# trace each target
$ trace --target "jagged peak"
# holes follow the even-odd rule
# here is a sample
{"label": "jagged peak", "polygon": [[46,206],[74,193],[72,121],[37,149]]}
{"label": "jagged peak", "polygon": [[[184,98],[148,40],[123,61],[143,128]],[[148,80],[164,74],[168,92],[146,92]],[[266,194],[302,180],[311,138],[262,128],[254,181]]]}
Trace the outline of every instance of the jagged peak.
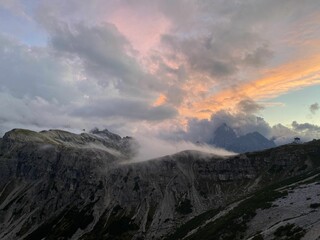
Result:
{"label": "jagged peak", "polygon": [[91,134],[97,135],[101,137],[106,137],[113,140],[120,140],[121,138],[121,136],[117,134],[110,132],[108,129],[100,130],[97,128],[95,128],[90,131]]}

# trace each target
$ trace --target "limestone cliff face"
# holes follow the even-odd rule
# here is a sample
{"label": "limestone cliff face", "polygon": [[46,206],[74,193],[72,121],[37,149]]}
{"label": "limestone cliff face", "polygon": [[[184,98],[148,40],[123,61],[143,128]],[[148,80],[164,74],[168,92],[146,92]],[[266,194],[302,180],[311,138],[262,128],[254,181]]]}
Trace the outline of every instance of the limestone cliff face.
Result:
{"label": "limestone cliff face", "polygon": [[254,191],[277,181],[301,174],[315,167],[315,159],[320,156],[319,143],[299,145],[288,145],[262,152],[225,157],[216,156],[193,151],[186,151],[157,159],[141,162],[131,162],[130,158],[134,153],[134,140],[130,138],[122,138],[109,132],[97,132],[79,135],[57,130],[47,131],[38,133],[26,130],[14,130],[4,135],[0,142],[0,239],[132,239],[161,239],[167,237],[187,221],[211,209],[222,208]]}

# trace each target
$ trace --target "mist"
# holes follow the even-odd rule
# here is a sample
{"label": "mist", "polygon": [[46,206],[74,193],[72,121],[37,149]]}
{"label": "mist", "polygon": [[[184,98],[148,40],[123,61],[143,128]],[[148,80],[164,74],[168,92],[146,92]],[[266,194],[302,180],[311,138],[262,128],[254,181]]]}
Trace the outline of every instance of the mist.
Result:
{"label": "mist", "polygon": [[224,149],[216,148],[212,146],[206,145],[198,145],[191,142],[185,141],[168,141],[153,137],[140,137],[135,138],[139,144],[137,154],[131,161],[138,162],[145,161],[177,153],[186,150],[193,150],[200,151],[205,153],[214,154],[220,156],[229,156],[236,155],[236,153],[230,152]]}

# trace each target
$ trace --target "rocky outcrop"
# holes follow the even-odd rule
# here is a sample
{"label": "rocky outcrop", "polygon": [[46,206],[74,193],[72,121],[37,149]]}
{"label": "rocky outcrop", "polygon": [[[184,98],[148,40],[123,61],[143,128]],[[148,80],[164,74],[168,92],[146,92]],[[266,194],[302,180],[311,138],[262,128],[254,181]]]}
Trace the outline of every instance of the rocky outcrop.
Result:
{"label": "rocky outcrop", "polygon": [[76,134],[55,130],[38,133],[26,130],[14,130],[7,133],[0,142],[0,239],[84,239],[161,239],[169,236],[190,220],[212,209],[224,208],[228,204],[270,184],[292,176],[296,176],[315,168],[320,153],[318,141],[301,145],[289,145],[261,152],[244,154],[227,157],[221,157],[194,151],[186,151],[169,156],[142,162],[130,162],[131,157],[134,153],[134,140],[130,138],[110,137],[110,132],[101,133],[99,132]]}

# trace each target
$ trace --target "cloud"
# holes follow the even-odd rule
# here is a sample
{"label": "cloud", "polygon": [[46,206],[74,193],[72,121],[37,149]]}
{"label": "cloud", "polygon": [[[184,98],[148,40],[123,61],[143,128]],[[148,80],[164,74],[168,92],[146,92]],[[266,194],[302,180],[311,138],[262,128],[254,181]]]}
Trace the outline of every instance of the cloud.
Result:
{"label": "cloud", "polygon": [[320,107],[318,103],[313,103],[315,104],[311,104],[309,107],[310,112],[313,114],[314,114],[318,111]]}
{"label": "cloud", "polygon": [[268,71],[261,77],[249,83],[243,83],[238,86],[224,90],[210,96],[203,100],[198,102],[192,106],[196,109],[210,109],[215,112],[227,108],[234,108],[239,101],[245,96],[254,100],[271,99],[292,90],[301,88],[313,85],[320,84],[320,80],[318,76],[319,72],[319,68],[318,63],[320,59],[319,55],[311,53],[311,56],[290,62]]}
{"label": "cloud", "polygon": [[33,47],[27,46],[13,39],[0,35],[0,69],[1,73],[0,82],[0,109],[1,113],[0,120],[0,135],[11,128],[22,127],[38,130],[50,128],[79,129],[85,128],[89,129],[95,126],[113,126],[117,122],[128,127],[128,122],[147,121],[151,122],[174,118],[177,114],[177,110],[169,104],[164,104],[157,106],[152,106],[153,98],[149,100],[144,93],[134,98],[119,97],[117,89],[107,86],[102,86],[97,81],[88,81],[89,75],[82,72],[82,64],[78,61],[57,53],[54,49]]}
{"label": "cloud", "polygon": [[0,92],[0,110],[1,114],[0,119],[0,136],[13,128],[26,128],[36,130],[41,130],[51,128],[55,128],[68,129],[69,131],[73,129],[82,129],[80,128],[86,125],[82,122],[68,116],[68,107],[61,107],[61,105],[57,103],[50,102],[40,97],[31,98],[27,97],[19,98],[13,96],[7,92]]}
{"label": "cloud", "polygon": [[23,127],[38,130],[45,128],[67,128],[71,126],[80,127],[83,123],[69,117],[68,113],[74,101],[81,101],[83,94],[76,84],[71,80],[72,76],[69,71],[71,66],[63,61],[52,56],[49,50],[41,48],[33,48],[25,45],[11,38],[0,35],[0,69],[1,73],[0,82],[0,110],[1,114],[0,119],[0,135],[12,128]]}
{"label": "cloud", "polygon": [[[76,40],[73,51],[68,47],[67,51],[82,58],[86,71],[101,84],[111,84],[122,93],[134,95],[142,93],[134,84],[139,84],[145,89],[165,94],[168,102],[177,106],[184,117],[195,117],[204,118],[209,117],[210,113],[205,114],[202,110],[207,109],[215,112],[233,105],[229,99],[235,99],[237,103],[243,96],[247,96],[255,101],[276,96],[301,86],[312,85],[317,83],[313,76],[314,71],[303,71],[304,68],[290,69],[291,76],[275,68],[285,68],[291,55],[304,62],[308,62],[314,66],[317,60],[310,62],[310,52],[306,50],[303,56],[292,54],[292,50],[286,44],[290,32],[301,32],[295,29],[320,9],[316,0],[311,0],[307,6],[296,0],[283,0],[280,5],[274,0],[266,2],[262,0],[245,2],[233,1],[185,1],[176,0],[174,4],[170,1],[143,1],[138,4],[131,1],[112,1],[94,0],[89,2],[72,0],[68,1],[57,0],[56,2],[44,1],[38,12],[42,17],[39,22],[44,25],[51,36],[66,35],[65,41]],[[113,46],[113,42],[98,45],[97,35],[100,40],[108,40],[114,37],[125,44]],[[71,27],[71,32],[63,28],[54,33],[52,26],[57,26],[57,19]],[[138,50],[148,45],[144,54],[128,55],[122,48]],[[94,54],[82,51],[90,46],[88,42],[92,42],[93,47],[97,46]],[[234,97],[228,96],[224,99],[219,99],[217,92],[231,93]],[[157,29],[156,40],[149,41],[154,29]],[[103,49],[107,49],[109,44],[117,57]],[[115,64],[114,72],[110,72],[108,63]],[[318,24],[315,22],[308,22],[308,27]],[[87,22],[86,26],[79,26],[79,22]],[[296,40],[300,36],[294,36],[291,40]],[[263,78],[273,78],[266,81],[262,81]],[[178,69],[183,69],[182,73],[178,74]],[[146,73],[145,69],[152,70]],[[273,85],[280,84],[279,88]]]}
{"label": "cloud", "polygon": [[[295,13],[299,10],[298,3],[292,4],[288,1],[283,1],[281,7],[273,1],[266,3],[262,1],[248,2],[229,1],[227,3],[220,1],[211,2],[207,1],[203,1],[199,2],[191,1],[195,10],[189,16],[185,16],[185,23],[177,21],[177,25],[174,25],[173,31],[164,35],[162,39],[164,44],[172,48],[175,53],[181,54],[188,60],[186,61],[192,71],[199,71],[208,73],[212,77],[214,81],[224,81],[235,75],[242,72],[248,67],[260,67],[264,66],[270,61],[273,56],[273,52],[269,43],[269,37],[265,35],[266,30],[272,29],[272,18],[276,19],[280,21],[286,18],[283,14],[284,9],[289,8],[285,11],[291,11]],[[172,6],[171,12],[165,12],[170,16],[179,11],[179,9]]]}
{"label": "cloud", "polygon": [[264,66],[267,62],[273,55],[273,53],[266,45],[262,45],[255,49],[251,52],[247,53],[243,61],[247,64],[252,66],[257,67]]}
{"label": "cloud", "polygon": [[17,16],[19,20],[29,18],[31,23],[23,25],[24,31],[35,33],[34,39],[42,38],[41,44],[22,37],[15,31],[7,31],[12,37],[0,37],[0,90],[2,105],[1,124],[8,126],[19,125],[45,127],[72,126],[86,128],[95,126],[108,125],[131,131],[135,124],[151,129],[162,120],[164,125],[180,126],[178,136],[190,139],[208,139],[218,124],[225,122],[235,128],[239,134],[255,130],[269,137],[280,137],[276,130],[286,135],[301,133],[310,136],[312,130],[302,130],[302,126],[281,126],[271,127],[263,118],[253,115],[268,106],[260,103],[290,91],[308,86],[319,84],[319,64],[320,60],[318,48],[320,35],[318,28],[320,5],[317,0],[311,0],[306,4],[300,0],[267,1],[263,0],[247,1],[232,0],[228,1],[168,0],[143,1],[119,0],[94,0],[90,1],[68,0],[49,0],[25,2],[19,0],[7,1],[0,4],[12,13],[10,17],[4,16],[0,30],[5,29],[7,21]]}
{"label": "cloud", "polygon": [[3,8],[8,10],[12,12],[16,15],[25,19],[26,20],[30,21],[31,19],[31,18],[26,12],[22,3],[18,0],[2,0],[0,3],[0,8]]}
{"label": "cloud", "polygon": [[[222,149],[218,148],[207,145],[197,145],[193,143],[185,141],[171,141],[159,139],[159,138],[143,136],[137,136],[137,140],[139,144],[138,153],[136,157],[129,162],[134,161],[139,162],[157,158],[164,156],[169,155],[186,150],[191,150],[200,151],[204,153],[214,154],[221,156],[231,156],[236,154]],[[156,148],[153,146],[157,146]]]}
{"label": "cloud", "polygon": [[308,131],[320,132],[320,126],[314,125],[315,124],[305,123],[300,124],[295,121],[293,121],[292,124],[293,129],[299,132]]}
{"label": "cloud", "polygon": [[188,121],[186,131],[180,128],[170,129],[167,132],[163,131],[159,134],[160,137],[166,139],[177,139],[194,142],[210,142],[214,137],[215,130],[224,123],[233,128],[238,136],[257,131],[266,137],[273,140],[278,145],[290,143],[293,141],[294,137],[300,137],[304,142],[320,138],[320,126],[319,126],[308,123],[299,124],[294,120],[290,126],[285,126],[282,124],[277,124],[271,127],[264,119],[253,114],[249,114],[242,112],[232,113],[225,111],[220,111],[211,115],[210,120],[204,119],[205,120],[191,119]]}
{"label": "cloud", "polygon": [[147,102],[141,100],[124,98],[108,98],[98,100],[90,101],[86,104],[75,109],[72,113],[73,115],[85,118],[102,118],[106,119],[111,118],[118,118],[118,117],[126,119],[135,120],[160,121],[163,120],[173,118],[177,115],[176,109],[168,105],[152,106],[148,105]]}
{"label": "cloud", "polygon": [[[161,84],[155,76],[148,74],[131,54],[133,54],[131,46],[127,39],[119,33],[114,25],[106,23],[100,26],[89,27],[81,24],[74,25],[73,27],[57,25],[51,33],[51,42],[53,47],[66,57],[79,58],[82,63],[87,74],[93,80],[97,80],[99,84],[103,86],[110,85],[122,93],[130,95],[140,95],[138,94],[148,95],[147,91],[155,91],[159,89]],[[70,55],[65,55],[69,53]]]}
{"label": "cloud", "polygon": [[40,97],[49,101],[56,101],[63,103],[69,101],[78,94],[77,90],[67,80],[68,65],[51,56],[51,52],[40,48],[32,48],[22,44],[12,39],[0,35],[0,68],[1,76],[0,78],[1,90],[5,90],[9,92],[14,96],[19,98],[28,97]]}
{"label": "cloud", "polygon": [[[236,133],[240,136],[252,132],[256,131],[260,133],[268,138],[272,138],[272,133],[270,125],[262,118],[254,115],[241,112],[236,113],[232,113],[225,111],[220,111],[211,115],[210,119],[199,120],[194,118],[189,120],[187,124],[187,128],[184,134],[179,134],[183,139],[194,142],[209,142],[213,139],[215,130],[219,127],[224,123],[234,129]],[[177,134],[177,132],[173,132],[173,135]]]}
{"label": "cloud", "polygon": [[251,99],[249,98],[247,98],[242,100],[237,104],[237,108],[242,112],[250,114],[255,113],[259,111],[264,109],[264,105],[263,107],[262,105],[257,103]]}

